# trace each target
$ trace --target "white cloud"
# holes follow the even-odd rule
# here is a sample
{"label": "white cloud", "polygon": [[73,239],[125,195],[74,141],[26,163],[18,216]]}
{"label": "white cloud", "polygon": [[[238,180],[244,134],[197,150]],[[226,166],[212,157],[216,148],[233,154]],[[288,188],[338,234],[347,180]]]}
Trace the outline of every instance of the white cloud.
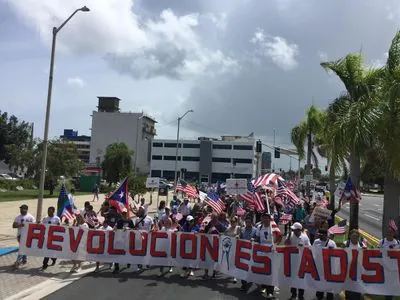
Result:
{"label": "white cloud", "polygon": [[386,63],[388,56],[388,52],[385,52],[382,56],[381,58],[371,60],[370,63],[371,66],[374,67],[378,68],[383,67]]}
{"label": "white cloud", "polygon": [[[97,53],[109,61],[111,66],[136,78],[147,78],[161,76],[177,79],[181,79],[187,76],[220,73],[227,72],[232,68],[236,67],[237,62],[218,49],[211,49],[205,46],[197,31],[200,22],[205,15],[217,29],[225,27],[226,16],[222,13],[219,17],[212,14],[201,15],[196,13],[178,16],[170,9],[163,10],[157,20],[149,19],[143,19],[133,12],[133,0],[111,0],[107,1],[87,0],[86,5],[92,10],[86,13],[80,12],[63,28],[58,37],[58,43],[62,50],[80,54],[80,55]],[[60,0],[43,0],[39,1],[29,0],[7,0],[9,4],[26,23],[32,27],[37,29],[44,41],[48,43],[51,36],[50,28],[63,22],[71,12],[82,5],[82,0],[71,0],[67,2]]]}
{"label": "white cloud", "polygon": [[71,77],[67,79],[67,82],[68,86],[75,88],[82,88],[86,85],[85,83],[80,77],[76,76],[77,77]]}
{"label": "white cloud", "polygon": [[298,65],[296,58],[299,54],[299,48],[297,44],[289,44],[285,38],[279,36],[271,37],[267,37],[262,29],[258,28],[251,39],[250,42],[256,45],[256,54],[270,58],[274,64],[286,71],[295,69]]}
{"label": "white cloud", "polygon": [[223,13],[216,15],[212,13],[207,13],[203,15],[205,18],[210,20],[217,28],[221,30],[225,30],[227,25],[227,14]]}
{"label": "white cloud", "polygon": [[328,61],[328,54],[326,52],[319,50],[318,53],[319,59],[320,57],[321,62],[325,62]]}

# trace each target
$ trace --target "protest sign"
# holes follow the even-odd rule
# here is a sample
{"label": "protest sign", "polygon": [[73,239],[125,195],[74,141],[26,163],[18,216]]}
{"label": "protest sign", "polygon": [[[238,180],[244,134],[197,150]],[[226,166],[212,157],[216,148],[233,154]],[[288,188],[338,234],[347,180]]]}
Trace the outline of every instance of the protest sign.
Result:
{"label": "protest sign", "polygon": [[173,266],[199,268],[212,268],[230,276],[259,284],[282,286],[333,292],[345,290],[371,294],[392,295],[400,295],[399,283],[400,251],[393,249],[338,249],[303,247],[277,247],[273,249],[269,246],[226,236],[188,233],[181,232],[177,233],[156,231],[152,232],[136,231],[104,231],[54,225],[32,224],[23,227],[20,243],[20,253],[32,256],[51,257],[72,260],[127,263],[160,266]]}
{"label": "protest sign", "polygon": [[247,185],[248,185],[247,179],[227,179],[226,182],[226,193],[229,195],[233,195],[237,194],[238,195],[247,193],[248,189]]}
{"label": "protest sign", "polygon": [[313,223],[316,220],[324,220],[328,219],[331,215],[332,214],[332,210],[329,210],[324,207],[320,206],[316,206],[313,211],[311,215],[310,219]]}

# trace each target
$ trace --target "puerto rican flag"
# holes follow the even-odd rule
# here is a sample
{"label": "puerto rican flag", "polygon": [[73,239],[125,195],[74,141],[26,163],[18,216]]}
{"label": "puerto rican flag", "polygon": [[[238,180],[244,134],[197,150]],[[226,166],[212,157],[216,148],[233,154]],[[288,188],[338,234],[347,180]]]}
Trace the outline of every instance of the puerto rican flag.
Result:
{"label": "puerto rican flag", "polygon": [[344,204],[351,201],[356,201],[356,202],[360,201],[360,194],[356,188],[353,184],[351,179],[350,176],[347,180],[346,185],[344,189],[343,193],[340,199],[340,201],[343,205]]}
{"label": "puerto rican flag", "polygon": [[115,206],[117,210],[120,214],[125,207],[127,211],[129,217],[129,205],[128,207],[129,201],[128,181],[126,177],[113,193],[112,193],[108,199],[110,206]]}

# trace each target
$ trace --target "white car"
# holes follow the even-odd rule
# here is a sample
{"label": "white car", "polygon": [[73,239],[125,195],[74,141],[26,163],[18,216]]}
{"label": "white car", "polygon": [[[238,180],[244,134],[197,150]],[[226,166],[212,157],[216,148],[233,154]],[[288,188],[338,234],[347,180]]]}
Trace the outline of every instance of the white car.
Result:
{"label": "white car", "polygon": [[16,180],[18,179],[14,178],[7,174],[0,174],[0,179],[11,180]]}

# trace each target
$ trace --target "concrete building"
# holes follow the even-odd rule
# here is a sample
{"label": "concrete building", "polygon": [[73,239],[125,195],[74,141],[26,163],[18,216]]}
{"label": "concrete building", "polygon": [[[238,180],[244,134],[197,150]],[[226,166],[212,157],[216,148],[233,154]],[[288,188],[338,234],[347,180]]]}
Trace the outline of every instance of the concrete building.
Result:
{"label": "concrete building", "polygon": [[[213,138],[202,137],[197,140],[181,140],[178,145],[179,149],[178,156],[178,177],[182,177],[190,181],[197,181],[214,183],[218,180],[224,181],[228,178],[253,178],[255,170],[255,142],[254,138],[246,137],[225,138],[224,140],[213,139]],[[151,169],[151,176],[156,177],[162,177],[172,181],[174,177],[176,151],[176,140],[165,140],[157,139],[152,142]],[[183,172],[181,176],[182,168]]]}
{"label": "concrete building", "polygon": [[90,154],[90,164],[99,164],[103,159],[108,145],[118,142],[124,142],[134,153],[132,159],[134,167],[136,160],[136,171],[141,174],[148,174],[150,171],[150,158],[151,142],[156,134],[155,125],[156,121],[152,118],[142,113],[120,112],[119,105],[120,99],[116,97],[98,97],[98,111],[93,111],[92,120]]}
{"label": "concrete building", "polygon": [[89,136],[82,135],[78,135],[78,131],[74,131],[73,129],[64,129],[64,133],[59,137],[62,139],[69,142],[73,143],[76,147],[79,157],[79,158],[83,163],[87,164],[89,163],[90,145],[91,137]]}

